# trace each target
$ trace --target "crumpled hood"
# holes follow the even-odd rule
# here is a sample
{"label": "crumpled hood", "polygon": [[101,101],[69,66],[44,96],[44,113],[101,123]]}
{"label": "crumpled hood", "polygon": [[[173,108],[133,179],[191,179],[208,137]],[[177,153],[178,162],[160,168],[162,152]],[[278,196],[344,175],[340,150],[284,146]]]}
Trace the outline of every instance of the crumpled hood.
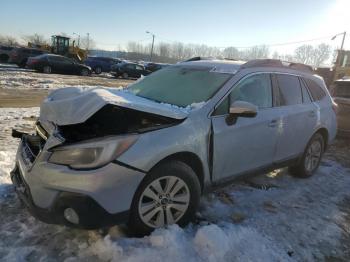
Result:
{"label": "crumpled hood", "polygon": [[52,122],[58,125],[68,125],[80,123],[83,123],[104,106],[110,104],[158,115],[176,119],[182,119],[186,118],[189,112],[185,109],[174,106],[159,103],[140,97],[134,95],[126,91],[109,88],[98,88],[68,87],[53,91],[42,103],[40,109],[40,120]]}

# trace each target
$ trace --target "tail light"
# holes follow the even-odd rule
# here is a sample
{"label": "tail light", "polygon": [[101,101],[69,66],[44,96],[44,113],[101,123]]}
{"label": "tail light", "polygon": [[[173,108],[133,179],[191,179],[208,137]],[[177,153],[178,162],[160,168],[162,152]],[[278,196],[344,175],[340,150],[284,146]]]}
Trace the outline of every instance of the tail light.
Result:
{"label": "tail light", "polygon": [[37,59],[29,59],[28,62],[28,64],[35,64],[39,62],[39,60]]}

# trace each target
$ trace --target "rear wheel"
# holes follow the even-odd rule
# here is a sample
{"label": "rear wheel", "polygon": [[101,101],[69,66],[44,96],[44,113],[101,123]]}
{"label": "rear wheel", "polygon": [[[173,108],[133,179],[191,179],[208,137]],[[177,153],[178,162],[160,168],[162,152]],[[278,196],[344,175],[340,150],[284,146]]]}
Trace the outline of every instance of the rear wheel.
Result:
{"label": "rear wheel", "polygon": [[96,67],[94,70],[95,73],[97,74],[101,74],[102,70],[100,67]]}
{"label": "rear wheel", "polygon": [[52,71],[51,67],[49,66],[44,66],[43,69],[43,73],[50,74]]}
{"label": "rear wheel", "polygon": [[200,185],[197,176],[191,168],[183,162],[177,161],[172,161],[160,165],[148,174],[141,183],[134,197],[131,209],[129,222],[128,224],[130,228],[135,234],[140,235],[148,234],[156,228],[162,227],[173,224],[178,224],[181,226],[188,224],[194,217],[199,204],[200,196]]}
{"label": "rear wheel", "polygon": [[290,172],[295,176],[305,178],[311,177],[317,169],[321,161],[322,155],[323,155],[325,142],[323,137],[320,133],[316,133],[310,140],[307,146],[301,159],[297,165],[289,168]]}
{"label": "rear wheel", "polygon": [[85,68],[81,70],[81,75],[84,76],[88,76],[89,74],[89,73],[88,69],[85,69]]}

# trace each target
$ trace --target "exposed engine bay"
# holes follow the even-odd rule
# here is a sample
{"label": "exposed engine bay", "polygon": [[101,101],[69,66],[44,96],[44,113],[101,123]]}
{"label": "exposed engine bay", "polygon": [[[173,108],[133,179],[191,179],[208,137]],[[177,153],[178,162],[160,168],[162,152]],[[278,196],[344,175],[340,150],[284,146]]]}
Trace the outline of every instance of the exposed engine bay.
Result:
{"label": "exposed engine bay", "polygon": [[127,108],[122,107],[115,105],[107,104],[88,119],[85,122],[76,124],[58,126],[58,130],[60,134],[65,140],[67,142],[75,142],[93,138],[111,135],[127,134],[134,133],[142,133],[175,125],[183,121],[183,119],[176,119],[149,113]]}

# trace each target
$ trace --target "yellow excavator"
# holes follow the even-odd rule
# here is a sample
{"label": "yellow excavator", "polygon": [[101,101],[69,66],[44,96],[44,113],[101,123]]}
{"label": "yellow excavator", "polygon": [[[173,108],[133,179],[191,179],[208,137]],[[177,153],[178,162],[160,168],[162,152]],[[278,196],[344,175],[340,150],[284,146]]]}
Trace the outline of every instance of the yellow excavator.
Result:
{"label": "yellow excavator", "polygon": [[75,45],[75,41],[72,42],[72,45],[70,45],[70,38],[65,36],[55,35],[54,34],[51,38],[51,45],[38,45],[28,42],[28,47],[33,48],[37,48],[55,54],[62,55],[67,57],[72,58],[78,61],[82,61],[86,59],[87,57],[88,51],[81,48]]}
{"label": "yellow excavator", "polygon": [[350,77],[350,50],[338,50],[337,58],[334,67],[334,80],[336,80],[340,79],[344,77]]}

